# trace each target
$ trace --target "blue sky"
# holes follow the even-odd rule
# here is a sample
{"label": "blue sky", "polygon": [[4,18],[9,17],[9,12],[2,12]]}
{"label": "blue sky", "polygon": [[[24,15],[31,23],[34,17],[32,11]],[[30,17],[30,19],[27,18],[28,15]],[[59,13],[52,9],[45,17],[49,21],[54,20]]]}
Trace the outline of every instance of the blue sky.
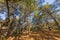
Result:
{"label": "blue sky", "polygon": [[1,13],[0,14],[0,19],[1,17],[4,21],[7,16],[6,12],[3,13],[5,14]]}
{"label": "blue sky", "polygon": [[48,2],[50,4],[51,4],[56,0],[45,0],[44,4],[46,4]]}

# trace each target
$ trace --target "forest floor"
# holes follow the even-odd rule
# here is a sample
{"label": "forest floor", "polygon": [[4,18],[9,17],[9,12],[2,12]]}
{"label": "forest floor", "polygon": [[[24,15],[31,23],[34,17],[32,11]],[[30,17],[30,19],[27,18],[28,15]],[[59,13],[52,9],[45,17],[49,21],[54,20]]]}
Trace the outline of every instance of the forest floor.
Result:
{"label": "forest floor", "polygon": [[[10,37],[6,39],[3,40],[60,40],[60,33],[55,33],[50,31],[40,32],[30,32],[28,35],[28,31],[24,31],[21,36],[17,37]],[[2,40],[4,39],[0,39],[1,40]]]}
{"label": "forest floor", "polygon": [[25,34],[26,32],[22,34],[20,37],[15,37],[17,38],[13,37],[10,37],[6,40],[60,40],[60,34],[59,33],[55,33],[48,31],[43,32],[45,33],[37,32],[33,32],[35,33],[31,32],[28,36],[28,34]]}

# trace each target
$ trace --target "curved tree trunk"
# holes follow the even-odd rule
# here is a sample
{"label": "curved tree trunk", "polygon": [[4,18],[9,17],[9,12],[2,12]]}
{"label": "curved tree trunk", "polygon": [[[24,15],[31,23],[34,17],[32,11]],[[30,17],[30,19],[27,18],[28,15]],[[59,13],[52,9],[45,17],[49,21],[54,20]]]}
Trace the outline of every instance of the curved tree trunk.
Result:
{"label": "curved tree trunk", "polygon": [[49,10],[47,10],[48,15],[50,15],[56,24],[59,28],[60,30],[60,26],[58,22],[52,14],[53,14],[53,12],[49,12]]}

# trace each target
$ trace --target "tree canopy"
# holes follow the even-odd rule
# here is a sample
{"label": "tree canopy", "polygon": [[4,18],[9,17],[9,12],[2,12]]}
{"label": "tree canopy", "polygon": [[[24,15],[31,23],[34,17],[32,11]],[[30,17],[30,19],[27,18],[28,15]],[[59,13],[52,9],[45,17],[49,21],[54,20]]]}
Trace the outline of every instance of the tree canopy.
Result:
{"label": "tree canopy", "polygon": [[[46,30],[48,29],[48,30],[58,30],[59,29],[60,30],[60,18],[59,17],[60,17],[60,1],[58,0],[58,1],[56,0],[52,4],[47,3],[47,4],[43,5],[44,2],[45,2],[44,0],[1,0],[1,2],[0,2],[0,19],[1,21],[0,21],[0,29],[3,29],[3,27],[5,27],[5,29],[7,29],[8,31],[6,31],[7,33],[5,33],[6,35],[3,36],[17,35],[23,32],[22,31],[26,30],[30,32],[32,30],[32,31],[36,31],[37,30],[37,31],[41,31],[42,32],[42,31],[45,31],[45,28]],[[2,15],[6,15],[2,18]],[[5,19],[3,20],[3,18]],[[50,28],[52,28],[50,29]],[[47,28],[47,29],[46,28]]]}

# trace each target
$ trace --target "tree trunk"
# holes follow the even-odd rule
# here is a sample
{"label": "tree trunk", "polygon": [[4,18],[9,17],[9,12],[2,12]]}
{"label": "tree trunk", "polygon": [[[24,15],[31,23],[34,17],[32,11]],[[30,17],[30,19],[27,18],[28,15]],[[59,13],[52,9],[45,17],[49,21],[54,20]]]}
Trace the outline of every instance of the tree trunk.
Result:
{"label": "tree trunk", "polygon": [[52,14],[53,12],[50,13],[48,9],[47,12],[52,18],[55,22],[56,24],[59,28],[60,30],[60,26],[58,22],[55,18],[55,16],[54,18]]}

